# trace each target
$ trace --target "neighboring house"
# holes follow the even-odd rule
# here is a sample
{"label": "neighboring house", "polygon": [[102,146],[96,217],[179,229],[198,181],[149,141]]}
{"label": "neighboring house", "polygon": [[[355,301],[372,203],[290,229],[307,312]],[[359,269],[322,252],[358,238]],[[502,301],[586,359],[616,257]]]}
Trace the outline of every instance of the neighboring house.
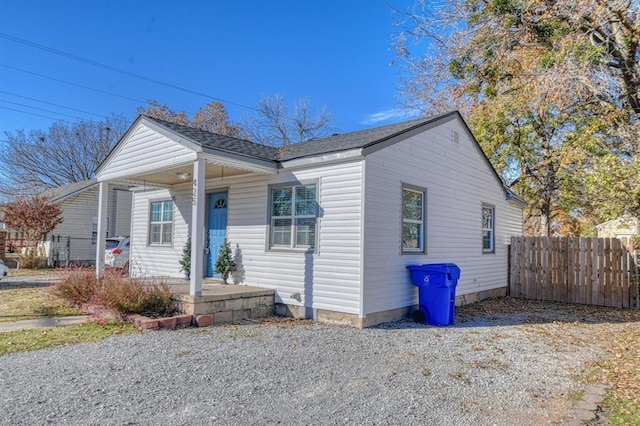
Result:
{"label": "neighboring house", "polygon": [[[156,275],[180,277],[179,262],[188,236],[192,244],[190,294],[198,297],[202,293],[202,277],[215,276],[214,267],[220,245],[227,237],[235,254],[238,270],[232,278],[235,283],[276,289],[277,311],[316,319],[368,326],[406,316],[417,303],[417,294],[405,265],[450,262],[458,264],[462,272],[456,293],[467,301],[506,293],[508,265],[507,248],[510,236],[522,234],[522,209],[525,203],[506,189],[458,112],[449,113],[277,148],[201,131],[140,115],[97,170],[104,205],[109,187],[122,181],[134,185],[131,240],[131,270],[133,275]],[[101,214],[100,228],[107,222],[105,210]],[[98,252],[98,273],[105,261]]]}
{"label": "neighboring house", "polygon": [[[74,264],[94,264],[96,256],[99,184],[95,178],[86,181],[65,185],[51,190],[52,201],[60,206],[62,210],[63,222],[54,229],[50,234],[46,245],[46,254],[56,266],[64,265],[68,262]],[[129,235],[131,227],[132,194],[126,185],[114,185],[110,187],[109,194],[106,231],[105,236]],[[53,241],[54,250],[49,250]]]}
{"label": "neighboring house", "polygon": [[639,222],[638,218],[628,216],[625,216],[612,220],[596,225],[596,230],[597,228],[599,238],[605,238],[607,237],[612,238],[627,239],[640,234]]}
{"label": "neighboring house", "polygon": [[[45,236],[40,248],[40,254],[48,259],[49,264],[55,266],[63,266],[69,264],[94,264],[96,257],[99,185],[96,178],[51,189],[48,193],[51,197],[53,203],[58,204],[62,211],[63,222],[56,227],[49,235]],[[132,195],[126,185],[112,185],[109,191],[109,205],[107,216],[106,236],[129,235],[131,223],[131,211]],[[17,250],[21,245],[21,236],[18,232],[9,230],[8,235],[8,243]]]}

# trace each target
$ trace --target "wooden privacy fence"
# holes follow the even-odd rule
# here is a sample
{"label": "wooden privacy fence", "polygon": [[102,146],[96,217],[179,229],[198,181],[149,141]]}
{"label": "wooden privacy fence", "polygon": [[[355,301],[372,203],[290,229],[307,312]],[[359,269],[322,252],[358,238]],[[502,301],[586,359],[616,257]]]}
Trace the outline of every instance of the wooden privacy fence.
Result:
{"label": "wooden privacy fence", "polygon": [[614,238],[540,237],[512,237],[509,253],[509,288],[511,297],[626,308],[631,307],[638,307],[638,275],[637,256],[621,240]]}

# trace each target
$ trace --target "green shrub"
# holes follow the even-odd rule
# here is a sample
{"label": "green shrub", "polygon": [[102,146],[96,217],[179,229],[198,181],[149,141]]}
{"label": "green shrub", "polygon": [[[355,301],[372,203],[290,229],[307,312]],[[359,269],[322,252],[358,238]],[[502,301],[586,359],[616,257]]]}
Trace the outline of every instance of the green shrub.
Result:
{"label": "green shrub", "polygon": [[98,291],[98,281],[96,275],[95,270],[84,268],[72,268],[64,273],[62,281],[52,286],[53,294],[59,297],[70,302],[79,304],[93,301],[94,298]]}
{"label": "green shrub", "polygon": [[175,305],[171,297],[171,293],[169,287],[166,283],[156,283],[147,289],[146,299],[144,305],[143,315],[151,317],[165,317],[170,316],[176,313]]}

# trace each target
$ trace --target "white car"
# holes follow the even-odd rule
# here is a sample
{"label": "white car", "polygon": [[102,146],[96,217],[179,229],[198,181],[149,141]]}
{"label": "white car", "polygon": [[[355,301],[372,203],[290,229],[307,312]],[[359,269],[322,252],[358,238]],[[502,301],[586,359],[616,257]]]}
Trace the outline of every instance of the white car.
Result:
{"label": "white car", "polygon": [[0,279],[1,279],[8,276],[9,270],[9,269],[0,258]]}
{"label": "white car", "polygon": [[120,236],[118,237],[114,237],[106,238],[105,265],[117,268],[125,268],[129,266],[130,238],[127,236]]}

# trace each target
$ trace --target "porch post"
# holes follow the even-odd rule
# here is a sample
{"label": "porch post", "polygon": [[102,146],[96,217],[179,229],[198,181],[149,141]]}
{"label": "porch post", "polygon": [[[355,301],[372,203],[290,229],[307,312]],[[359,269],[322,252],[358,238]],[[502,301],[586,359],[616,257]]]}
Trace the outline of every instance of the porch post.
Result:
{"label": "porch post", "polygon": [[193,167],[192,209],[191,234],[191,248],[190,295],[194,297],[202,295],[202,286],[204,254],[204,228],[205,206],[206,202],[205,197],[205,176],[206,160],[199,158],[194,162]]}
{"label": "porch post", "polygon": [[109,186],[108,182],[99,182],[99,189],[98,212],[98,221],[96,243],[96,275],[99,277],[104,270],[105,264],[105,250],[106,238],[108,193]]}

